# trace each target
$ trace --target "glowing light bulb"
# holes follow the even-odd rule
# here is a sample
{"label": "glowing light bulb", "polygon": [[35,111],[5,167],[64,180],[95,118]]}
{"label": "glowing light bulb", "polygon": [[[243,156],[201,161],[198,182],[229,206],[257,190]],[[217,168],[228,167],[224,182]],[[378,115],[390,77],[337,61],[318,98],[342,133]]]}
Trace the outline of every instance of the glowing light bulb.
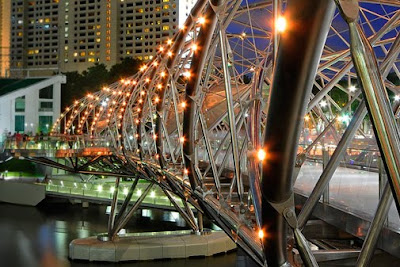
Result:
{"label": "glowing light bulb", "polygon": [[185,139],[183,136],[179,138],[180,143],[184,143]]}
{"label": "glowing light bulb", "polygon": [[185,108],[186,106],[186,102],[182,102],[181,105],[182,108]]}
{"label": "glowing light bulb", "polygon": [[261,239],[265,238],[264,237],[264,233],[262,229],[261,228],[258,232],[258,237]]}
{"label": "glowing light bulb", "polygon": [[172,40],[170,39],[168,39],[167,42],[168,45],[171,45],[172,44]]}
{"label": "glowing light bulb", "polygon": [[183,76],[187,78],[190,78],[191,74],[190,71],[187,71],[183,73]]}
{"label": "glowing light bulb", "polygon": [[201,17],[198,19],[198,23],[203,25],[206,21],[204,17]]}
{"label": "glowing light bulb", "polygon": [[277,17],[276,24],[276,30],[279,32],[283,32],[285,31],[287,26],[287,22],[285,18],[281,16],[278,19]]}
{"label": "glowing light bulb", "polygon": [[266,153],[264,149],[259,149],[257,152],[257,156],[260,161],[261,161],[265,160],[266,156]]}
{"label": "glowing light bulb", "polygon": [[355,86],[353,85],[352,84],[349,88],[350,93],[351,92],[355,92],[357,90]]}
{"label": "glowing light bulb", "polygon": [[196,51],[198,49],[198,45],[197,44],[193,44],[191,47],[192,51]]}

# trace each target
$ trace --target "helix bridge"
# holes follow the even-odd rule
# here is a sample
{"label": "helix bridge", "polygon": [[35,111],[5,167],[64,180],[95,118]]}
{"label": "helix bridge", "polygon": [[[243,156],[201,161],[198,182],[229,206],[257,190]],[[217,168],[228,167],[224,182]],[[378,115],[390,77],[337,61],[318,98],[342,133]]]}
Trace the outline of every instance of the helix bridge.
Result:
{"label": "helix bridge", "polygon": [[[371,172],[381,160],[385,180],[364,234],[351,233],[364,239],[362,248],[356,252],[357,266],[368,266],[377,246],[389,252],[400,251],[389,237],[378,246],[378,238],[386,233],[384,226],[393,199],[398,213],[400,206],[400,160],[398,123],[399,105],[400,2],[396,0],[331,0],[245,1],[198,0],[186,21],[172,38],[161,44],[155,57],[141,66],[139,72],[107,86],[76,101],[64,110],[51,128],[50,136],[38,146],[19,148],[10,142],[6,148],[16,157],[22,157],[38,163],[76,173],[116,177],[108,226],[108,238],[112,240],[129,220],[152,188],[157,186],[167,196],[194,232],[203,232],[202,215],[212,220],[261,266],[287,266],[291,265],[293,251],[297,250],[305,266],[317,266],[323,255],[355,256],[349,249],[319,250],[319,257],[311,248],[303,232],[308,221],[316,216],[329,222],[335,220],[337,214],[318,215],[331,206],[325,199],[330,181],[338,168],[366,168]],[[301,169],[311,162],[324,166],[313,183],[307,184],[310,188],[308,194],[300,194],[295,187],[298,177],[308,175]],[[118,207],[118,185],[123,178],[132,178],[131,186],[122,205]],[[131,208],[128,204],[140,179],[149,182]],[[364,193],[361,184],[354,196]],[[184,206],[176,204],[176,198],[180,198]],[[367,162],[367,155],[375,158]],[[393,231],[397,236],[399,229]]]}

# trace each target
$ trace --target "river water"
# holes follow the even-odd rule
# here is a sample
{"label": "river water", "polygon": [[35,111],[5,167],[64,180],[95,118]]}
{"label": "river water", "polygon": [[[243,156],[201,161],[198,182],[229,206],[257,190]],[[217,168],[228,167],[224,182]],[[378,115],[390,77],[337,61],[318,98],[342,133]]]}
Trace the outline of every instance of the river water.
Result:
{"label": "river water", "polygon": [[[67,203],[54,203],[47,201],[35,207],[29,207],[0,203],[0,267],[56,267],[60,266],[81,267],[98,266],[115,267],[129,267],[134,266],[147,267],[160,266],[164,267],[199,266],[215,266],[222,267],[229,266],[252,267],[257,266],[242,250],[214,256],[172,260],[138,261],[119,263],[104,263],[80,261],[72,261],[68,259],[68,245],[74,239],[97,235],[106,231],[108,217],[105,213],[106,206],[96,205],[91,205],[87,208],[82,208],[79,204],[74,205]],[[155,210],[139,210],[127,225],[127,232],[157,231],[178,230],[189,229],[181,218],[174,212]],[[205,227],[216,228],[211,222],[205,222]]]}

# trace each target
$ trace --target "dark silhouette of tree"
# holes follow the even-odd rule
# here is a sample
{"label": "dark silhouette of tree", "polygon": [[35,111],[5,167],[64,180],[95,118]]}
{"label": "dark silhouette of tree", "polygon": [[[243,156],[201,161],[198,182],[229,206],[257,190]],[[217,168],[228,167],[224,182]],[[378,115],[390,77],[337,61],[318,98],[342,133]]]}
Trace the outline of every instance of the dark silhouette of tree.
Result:
{"label": "dark silhouette of tree", "polygon": [[108,72],[106,65],[97,63],[85,70],[81,74],[75,71],[65,73],[68,82],[62,86],[61,106],[64,108],[72,104],[74,100],[82,98],[88,93],[99,91],[104,86],[112,83],[120,79],[134,75],[138,71],[142,61],[130,58],[125,58],[121,63],[115,64]]}
{"label": "dark silhouette of tree", "polygon": [[112,83],[123,78],[128,77],[134,74],[139,70],[140,66],[142,63],[142,61],[136,59],[128,58],[124,58],[121,63],[116,64],[112,66],[109,72],[109,78],[108,83]]}

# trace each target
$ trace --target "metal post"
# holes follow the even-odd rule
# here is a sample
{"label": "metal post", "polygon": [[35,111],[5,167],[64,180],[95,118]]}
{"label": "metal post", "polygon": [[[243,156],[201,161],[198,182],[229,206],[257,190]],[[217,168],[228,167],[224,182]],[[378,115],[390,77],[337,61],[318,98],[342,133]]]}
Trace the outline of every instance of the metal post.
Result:
{"label": "metal post", "polygon": [[[371,118],[373,126],[380,150],[384,160],[390,183],[393,193],[398,212],[400,213],[400,139],[398,130],[393,112],[391,108],[386,89],[383,83],[374,52],[368,40],[360,27],[357,23],[358,15],[358,1],[354,0],[346,2],[340,6],[342,15],[349,25],[352,57],[354,64],[363,92]],[[337,0],[341,5],[343,0]]]}
{"label": "metal post", "polygon": [[393,199],[390,188],[389,183],[387,183],[384,189],[383,194],[380,200],[373,220],[370,225],[369,230],[363,244],[362,249],[357,261],[357,267],[369,266],[371,260],[380,234],[384,224],[384,222],[387,217],[388,212],[393,201]]}
{"label": "metal post", "polygon": [[198,178],[195,169],[195,133],[196,129],[195,125],[198,106],[195,99],[199,92],[199,86],[201,79],[201,74],[206,63],[207,49],[210,45],[213,33],[216,27],[217,21],[217,15],[213,9],[221,5],[221,0],[212,0],[208,6],[206,7],[204,12],[205,24],[200,27],[200,29],[197,40],[198,40],[197,44],[200,49],[193,52],[192,61],[190,69],[192,75],[186,86],[186,94],[185,99],[186,107],[183,113],[183,136],[187,141],[183,143],[183,148],[185,169],[191,185],[192,189],[195,189],[198,185]]}
{"label": "metal post", "polygon": [[197,212],[197,216],[199,231],[202,232],[203,232],[204,228],[203,223],[203,214],[199,211]]}
{"label": "metal post", "polygon": [[152,183],[150,183],[139,198],[138,199],[123,218],[121,216],[121,221],[117,224],[114,227],[112,231],[112,238],[114,238],[118,232],[122,229],[122,227],[126,225],[126,224],[130,219],[133,215],[134,213],[139,207],[143,201],[154,184]]}
{"label": "metal post", "polygon": [[378,163],[379,179],[379,198],[381,198],[383,194],[384,189],[386,186],[388,179],[385,169],[384,162],[382,158],[383,157],[379,157],[378,159]]}
{"label": "metal post", "polygon": [[114,226],[115,216],[118,200],[117,198],[119,189],[120,177],[116,177],[115,186],[115,188],[113,194],[113,198],[111,204],[111,209],[108,222],[108,235],[111,240],[112,237],[112,229]]}
{"label": "metal post", "polygon": [[222,64],[224,76],[225,90],[229,123],[230,127],[230,132],[232,148],[233,160],[236,179],[239,200],[242,204],[243,200],[243,192],[244,192],[242,179],[241,178],[241,173],[240,168],[238,146],[237,133],[236,129],[234,108],[233,101],[233,97],[231,85],[231,82],[228,64],[229,64],[227,57],[226,40],[224,35],[222,29],[220,29],[219,34],[221,50]]}
{"label": "metal post", "polygon": [[298,0],[288,0],[285,15],[288,25],[285,32],[281,33],[278,52],[273,76],[269,103],[263,149],[267,152],[267,158],[263,164],[262,175],[262,193],[263,197],[262,208],[262,229],[267,233],[263,239],[264,252],[269,266],[280,266],[287,263],[286,239],[287,225],[282,215],[272,205],[286,202],[293,194],[292,180],[301,128],[319,61],[331,23],[335,8],[333,1],[326,1],[312,0],[308,1]]}
{"label": "metal post", "polygon": [[123,203],[115,220],[115,224],[119,224],[120,221],[128,206],[133,194],[133,192],[135,189],[138,183],[139,179],[139,177],[136,177],[134,182],[132,184],[125,199]]}
{"label": "metal post", "polygon": [[[322,153],[323,169],[325,170],[328,164],[329,160],[329,151],[324,148],[323,147]],[[323,193],[323,203],[328,204],[329,204],[329,181]]]}

